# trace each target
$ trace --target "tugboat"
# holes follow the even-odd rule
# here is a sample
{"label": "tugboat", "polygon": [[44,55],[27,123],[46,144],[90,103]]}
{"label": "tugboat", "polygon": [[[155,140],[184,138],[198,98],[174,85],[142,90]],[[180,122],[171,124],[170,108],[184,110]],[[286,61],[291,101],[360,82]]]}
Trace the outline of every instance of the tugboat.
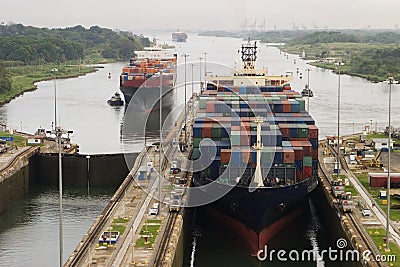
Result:
{"label": "tugboat", "polygon": [[119,93],[117,91],[107,102],[109,105],[114,106],[121,106],[125,103],[124,102],[121,98]]}
{"label": "tugboat", "polygon": [[304,97],[313,97],[313,93],[311,89],[310,90],[308,84],[306,84],[304,89],[301,91],[301,95]]}

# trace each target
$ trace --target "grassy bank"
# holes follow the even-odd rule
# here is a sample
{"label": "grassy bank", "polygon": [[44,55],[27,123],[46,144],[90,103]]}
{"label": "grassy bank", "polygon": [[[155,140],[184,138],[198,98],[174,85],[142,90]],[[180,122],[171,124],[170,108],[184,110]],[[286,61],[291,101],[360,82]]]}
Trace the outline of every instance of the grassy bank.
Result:
{"label": "grassy bank", "polygon": [[51,70],[55,68],[59,71],[56,74],[57,78],[70,78],[79,76],[96,71],[98,69],[92,65],[115,62],[112,60],[101,58],[97,52],[93,52],[85,58],[85,64],[91,64],[91,66],[80,64],[80,62],[74,61],[67,62],[60,64],[27,65],[21,66],[10,66],[6,67],[7,71],[11,78],[12,84],[12,90],[0,95],[0,105],[10,101],[14,98],[22,94],[23,92],[35,90],[37,87],[35,84],[36,82],[54,79],[54,74]]}
{"label": "grassy bank", "polygon": [[[341,73],[359,77],[375,82],[385,81],[389,75],[398,78],[398,66],[393,62],[393,58],[398,48],[397,44],[360,43],[335,42],[333,43],[297,44],[289,43],[281,47],[282,50],[288,53],[301,55],[304,50],[307,59],[316,61],[309,63],[312,65],[328,69],[336,70],[336,65],[323,60],[327,58],[336,58],[346,63],[341,68]],[[389,51],[392,51],[393,55]]]}

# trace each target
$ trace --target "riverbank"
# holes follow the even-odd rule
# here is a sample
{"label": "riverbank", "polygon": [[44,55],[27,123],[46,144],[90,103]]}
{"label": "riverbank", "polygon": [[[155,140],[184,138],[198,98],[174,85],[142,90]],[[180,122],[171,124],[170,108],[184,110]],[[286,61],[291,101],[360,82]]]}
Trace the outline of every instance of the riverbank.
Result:
{"label": "riverbank", "polygon": [[[25,92],[33,91],[37,89],[36,83],[42,81],[51,80],[55,78],[60,79],[72,78],[85,75],[94,72],[98,70],[98,64],[104,64],[114,62],[109,60],[99,58],[90,65],[78,64],[71,64],[71,62],[60,64],[27,65],[26,66],[6,67],[7,71],[11,78],[12,86],[12,90],[0,95],[0,104],[4,104],[21,95]],[[55,68],[58,70],[55,75],[51,70]]]}

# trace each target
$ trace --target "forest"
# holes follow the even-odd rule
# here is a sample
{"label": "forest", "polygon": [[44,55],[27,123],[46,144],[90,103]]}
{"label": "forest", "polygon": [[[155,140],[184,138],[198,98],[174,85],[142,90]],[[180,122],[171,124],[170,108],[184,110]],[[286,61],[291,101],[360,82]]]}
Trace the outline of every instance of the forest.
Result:
{"label": "forest", "polygon": [[0,25],[0,102],[5,102],[27,90],[34,89],[34,83],[38,81],[52,78],[51,69],[57,67],[59,77],[71,77],[94,71],[93,67],[89,68],[84,65],[88,63],[94,64],[103,62],[118,61],[126,61],[134,55],[134,51],[150,45],[150,40],[142,35],[136,35],[126,31],[115,31],[97,26],[93,26],[87,29],[79,25],[73,27],[52,29],[27,26],[20,24],[13,24],[9,25]]}

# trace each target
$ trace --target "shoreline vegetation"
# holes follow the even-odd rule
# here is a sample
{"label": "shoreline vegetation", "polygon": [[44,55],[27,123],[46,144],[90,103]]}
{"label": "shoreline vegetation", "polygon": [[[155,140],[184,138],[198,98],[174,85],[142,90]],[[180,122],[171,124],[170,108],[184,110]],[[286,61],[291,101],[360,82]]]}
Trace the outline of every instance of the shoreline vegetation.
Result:
{"label": "shoreline vegetation", "polygon": [[[0,25],[0,104],[6,103],[26,92],[36,90],[35,83],[46,80],[70,78],[81,76],[98,70],[100,64],[122,61],[127,61],[134,56],[134,51],[141,50],[145,47],[150,45],[150,40],[142,35],[136,35],[130,32],[119,31],[93,26],[87,29],[79,25],[70,28],[58,29],[39,28],[20,24],[12,24],[10,25]],[[59,71],[55,73],[51,72],[55,67]]]}
{"label": "shoreline vegetation", "polygon": [[[72,78],[81,76],[97,71],[97,67],[96,64],[92,66],[90,65],[64,65],[47,64],[39,66],[28,66],[12,67],[6,69],[10,74],[11,86],[11,90],[4,93],[0,94],[0,104],[4,104],[9,102],[17,97],[22,95],[26,92],[33,91],[37,89],[36,83],[39,82],[48,80],[59,79]],[[55,68],[58,70],[56,76],[54,74],[51,70]],[[101,65],[101,62],[97,63]]]}
{"label": "shoreline vegetation", "polygon": [[336,71],[336,62],[340,61],[344,63],[341,69],[341,73],[359,77],[366,79],[372,82],[381,82],[386,80],[390,75],[396,80],[400,80],[400,63],[398,59],[400,58],[400,29],[388,30],[367,29],[331,30],[314,30],[272,31],[263,32],[253,31],[232,32],[222,31],[213,31],[201,33],[201,35],[223,37],[235,37],[245,39],[250,38],[254,40],[259,40],[263,43],[284,43],[278,47],[284,52],[301,56],[304,50],[305,56],[304,60],[312,60],[309,64],[315,66]]}

